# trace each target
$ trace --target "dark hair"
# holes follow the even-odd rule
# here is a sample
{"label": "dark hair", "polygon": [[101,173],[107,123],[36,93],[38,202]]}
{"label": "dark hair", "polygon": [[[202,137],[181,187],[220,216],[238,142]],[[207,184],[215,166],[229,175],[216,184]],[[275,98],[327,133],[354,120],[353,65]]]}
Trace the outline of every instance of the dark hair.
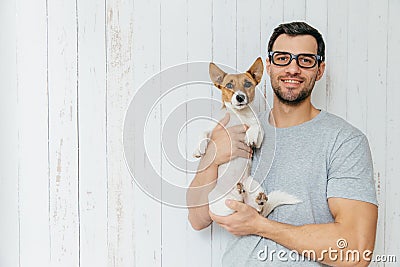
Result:
{"label": "dark hair", "polygon": [[317,54],[323,57],[322,62],[325,58],[325,44],[321,34],[314,28],[308,24],[304,22],[292,22],[288,23],[282,24],[275,28],[270,38],[268,45],[268,52],[272,51],[273,45],[277,38],[282,34],[286,34],[291,36],[304,35],[309,35],[313,36],[316,40],[318,45]]}

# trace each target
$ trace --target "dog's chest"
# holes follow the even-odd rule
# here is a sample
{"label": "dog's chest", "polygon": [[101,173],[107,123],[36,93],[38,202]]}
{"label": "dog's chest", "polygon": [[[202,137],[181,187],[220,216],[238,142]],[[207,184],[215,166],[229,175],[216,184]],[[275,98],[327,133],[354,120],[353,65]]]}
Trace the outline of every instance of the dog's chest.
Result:
{"label": "dog's chest", "polygon": [[247,109],[240,112],[235,112],[229,109],[226,111],[230,113],[230,118],[229,122],[226,127],[228,127],[245,124],[248,126],[250,126],[257,123],[257,120],[254,113],[249,109],[247,111]]}
{"label": "dog's chest", "polygon": [[[225,164],[220,165],[218,173],[219,173],[219,181],[224,177],[230,180],[234,179],[238,180],[242,178],[250,176],[250,172],[252,161],[251,159],[242,158],[238,157],[233,159],[229,162]],[[246,124],[248,126],[254,125],[257,121],[254,114],[251,110],[244,110],[239,113],[228,109],[227,111],[230,113],[230,120],[226,127],[230,127],[233,126]]]}

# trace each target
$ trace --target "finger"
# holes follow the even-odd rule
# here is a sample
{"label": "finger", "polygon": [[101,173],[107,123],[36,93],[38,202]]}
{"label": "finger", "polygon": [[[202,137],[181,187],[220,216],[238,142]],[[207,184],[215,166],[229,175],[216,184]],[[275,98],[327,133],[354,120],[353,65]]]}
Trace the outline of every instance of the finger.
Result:
{"label": "finger", "polygon": [[226,205],[233,210],[238,211],[244,210],[243,209],[245,204],[241,202],[229,199],[228,198],[225,202]]}
{"label": "finger", "polygon": [[240,157],[243,158],[250,159],[252,157],[252,153],[245,150],[239,149],[235,150],[232,154],[232,158]]}
{"label": "finger", "polygon": [[253,152],[252,148],[248,146],[248,145],[241,141],[237,142],[233,145],[237,148],[245,151],[249,153],[253,153]]}
{"label": "finger", "polygon": [[230,115],[227,111],[227,113],[225,113],[225,115],[219,122],[215,128],[215,130],[217,130],[224,129],[225,127],[228,123],[230,119]]}
{"label": "finger", "polygon": [[215,214],[210,211],[209,212],[210,218],[215,222],[221,225],[224,225],[225,223],[225,217],[223,216],[219,216]]}
{"label": "finger", "polygon": [[244,124],[239,124],[241,125],[234,125],[236,126],[229,127],[229,131],[232,133],[245,133],[249,127],[248,126]]}

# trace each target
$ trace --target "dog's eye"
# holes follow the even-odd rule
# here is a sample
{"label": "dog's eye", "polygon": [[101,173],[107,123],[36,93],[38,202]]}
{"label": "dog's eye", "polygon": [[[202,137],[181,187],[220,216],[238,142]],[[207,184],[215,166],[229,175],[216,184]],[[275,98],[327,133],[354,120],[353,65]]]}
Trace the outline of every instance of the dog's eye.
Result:
{"label": "dog's eye", "polygon": [[227,83],[225,87],[229,89],[232,89],[233,87],[232,83]]}
{"label": "dog's eye", "polygon": [[246,88],[248,88],[252,86],[252,83],[248,81],[245,81],[244,86]]}

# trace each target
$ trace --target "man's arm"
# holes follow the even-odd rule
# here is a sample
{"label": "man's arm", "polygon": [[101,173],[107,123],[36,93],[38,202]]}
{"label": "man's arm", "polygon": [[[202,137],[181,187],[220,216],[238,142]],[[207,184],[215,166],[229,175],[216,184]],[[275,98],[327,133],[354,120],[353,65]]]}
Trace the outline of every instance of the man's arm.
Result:
{"label": "man's arm", "polygon": [[189,208],[188,219],[192,226],[196,230],[200,230],[205,228],[210,225],[212,221],[209,215],[208,199],[208,195],[211,190],[215,187],[218,175],[218,165],[213,163],[210,151],[203,156],[200,162],[198,169],[198,171],[187,192],[187,205]]}
{"label": "man's arm", "polygon": [[250,158],[253,150],[244,143],[246,131],[248,127],[244,125],[239,125],[227,128],[225,128],[230,118],[228,113],[213,130],[211,136],[211,140],[208,145],[205,154],[200,161],[197,173],[189,187],[187,194],[187,205],[189,210],[188,219],[194,229],[199,230],[206,228],[212,221],[209,214],[208,199],[208,195],[212,190],[215,187],[218,176],[218,166],[229,161],[233,158],[238,157]]}
{"label": "man's arm", "polygon": [[[378,211],[377,206],[366,202],[340,198],[330,198],[328,201],[331,212],[334,218],[334,222],[325,224],[312,224],[299,226],[295,226],[270,220],[259,215],[256,210],[243,203],[233,201],[229,201],[229,206],[237,212],[229,216],[222,217],[211,214],[211,218],[233,234],[238,235],[247,235],[252,234],[259,235],[272,240],[292,250],[296,250],[300,254],[311,251],[315,252],[316,260],[328,265],[339,266],[368,266],[374,246]],[[337,243],[339,239],[346,239],[347,245],[343,250],[344,257],[341,259],[340,254],[336,253],[337,259],[329,255],[329,249],[339,251],[341,250]],[[359,260],[353,258],[351,251],[358,251],[359,255]]]}

